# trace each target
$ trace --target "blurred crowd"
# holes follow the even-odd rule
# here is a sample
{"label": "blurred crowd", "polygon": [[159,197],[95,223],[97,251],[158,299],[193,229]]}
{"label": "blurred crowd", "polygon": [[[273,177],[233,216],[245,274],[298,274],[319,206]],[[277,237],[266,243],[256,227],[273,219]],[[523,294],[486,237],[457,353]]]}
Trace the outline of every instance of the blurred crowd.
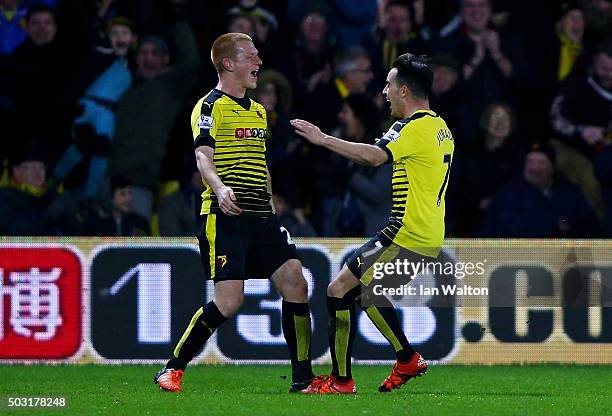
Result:
{"label": "blurred crowd", "polygon": [[360,237],[373,235],[387,220],[391,207],[391,167],[365,168],[297,138],[287,122],[295,116],[317,123],[324,131],[355,142],[373,143],[392,122],[382,91],[386,74],[397,56],[406,52],[429,55],[435,75],[430,104],[448,123],[457,145],[446,199],[447,237],[612,237],[612,0],[235,0],[0,0],[0,163],[0,235],[193,236],[196,231],[202,185],[194,160],[189,115],[196,101],[216,85],[217,77],[209,58],[212,41],[224,32],[244,32],[253,38],[263,61],[257,89],[248,93],[268,111],[270,136],[267,147],[277,215],[293,236]]}

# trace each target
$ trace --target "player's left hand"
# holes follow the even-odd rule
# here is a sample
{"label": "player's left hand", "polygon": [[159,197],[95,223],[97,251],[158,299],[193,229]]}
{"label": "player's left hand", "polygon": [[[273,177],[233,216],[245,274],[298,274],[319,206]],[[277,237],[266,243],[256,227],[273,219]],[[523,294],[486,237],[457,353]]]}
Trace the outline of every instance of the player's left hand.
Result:
{"label": "player's left hand", "polygon": [[298,119],[294,119],[290,121],[291,125],[295,128],[296,133],[316,145],[321,145],[325,140],[326,135],[320,130],[320,128],[313,124],[304,120]]}

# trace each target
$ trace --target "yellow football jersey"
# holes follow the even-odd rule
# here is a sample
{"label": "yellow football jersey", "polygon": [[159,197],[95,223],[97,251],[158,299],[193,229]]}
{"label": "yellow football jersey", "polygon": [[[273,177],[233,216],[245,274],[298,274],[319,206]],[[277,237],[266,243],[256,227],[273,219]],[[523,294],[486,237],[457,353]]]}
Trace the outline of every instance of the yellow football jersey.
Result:
{"label": "yellow football jersey", "polygon": [[381,237],[402,247],[426,256],[438,256],[444,238],[445,194],[449,179],[450,170],[453,158],[454,142],[453,137],[444,120],[431,110],[419,110],[408,118],[396,121],[376,144],[388,153],[389,159],[393,164],[392,186],[393,204],[390,218],[386,227],[380,231]]}
{"label": "yellow football jersey", "polygon": [[[243,211],[243,215],[252,215],[267,216],[272,214],[270,200],[271,196],[267,190],[267,167],[265,158],[267,131],[267,115],[263,106],[247,97],[241,98],[233,97],[217,89],[214,89],[196,103],[191,115],[191,124],[195,148],[205,145],[214,148],[214,163],[221,181],[233,190],[237,200],[237,204]],[[200,214],[220,213],[217,198],[208,184],[203,180],[206,188],[202,195],[203,200]]]}

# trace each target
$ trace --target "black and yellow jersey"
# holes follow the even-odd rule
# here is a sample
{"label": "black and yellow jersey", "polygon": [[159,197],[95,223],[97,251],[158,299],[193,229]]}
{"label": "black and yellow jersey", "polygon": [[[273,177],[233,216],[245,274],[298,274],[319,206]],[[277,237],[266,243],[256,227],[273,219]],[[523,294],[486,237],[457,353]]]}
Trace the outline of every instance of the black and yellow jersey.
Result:
{"label": "black and yellow jersey", "polygon": [[419,110],[409,117],[395,122],[376,144],[386,151],[393,166],[392,184],[393,206],[388,224],[380,233],[382,238],[422,255],[434,257],[438,255],[444,238],[445,194],[448,183],[454,148],[454,139],[444,120],[431,110]]}
{"label": "black and yellow jersey", "polygon": [[[195,148],[208,145],[214,149],[214,163],[221,181],[233,190],[237,200],[237,204],[243,211],[243,215],[267,216],[273,214],[270,202],[271,195],[267,192],[267,169],[265,156],[267,131],[267,115],[263,106],[247,97],[241,98],[233,97],[217,89],[214,89],[196,103],[191,116],[191,124]],[[203,200],[200,214],[221,213],[217,199],[210,186],[202,179],[206,188],[202,195]]]}

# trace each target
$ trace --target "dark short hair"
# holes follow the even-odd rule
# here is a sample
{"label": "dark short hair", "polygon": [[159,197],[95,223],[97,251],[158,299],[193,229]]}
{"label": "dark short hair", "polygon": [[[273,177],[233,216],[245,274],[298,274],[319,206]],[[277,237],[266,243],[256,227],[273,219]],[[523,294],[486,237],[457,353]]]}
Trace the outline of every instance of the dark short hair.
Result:
{"label": "dark short hair", "polygon": [[597,51],[598,55],[600,53],[612,57],[612,38],[607,38],[602,41],[598,44]]}
{"label": "dark short hair", "polygon": [[110,177],[110,188],[111,194],[110,192],[111,197],[114,195],[115,191],[119,189],[123,189],[128,187],[132,184],[131,183],[130,179],[126,176],[119,174],[115,174]]}
{"label": "dark short hair", "polygon": [[430,59],[424,55],[417,56],[410,53],[406,53],[399,56],[393,63],[392,68],[397,68],[397,73],[396,82],[400,85],[406,85],[415,97],[420,98],[428,98],[431,92],[433,80],[433,73],[429,65]]}
{"label": "dark short hair", "polygon": [[370,60],[370,56],[364,48],[360,46],[353,46],[343,49],[337,52],[334,57],[334,70],[337,76],[342,77],[346,75],[349,72],[356,69],[357,61],[362,58]]}
{"label": "dark short hair", "polygon": [[409,13],[411,12],[411,8],[409,3],[405,0],[390,0],[385,4],[384,9],[385,13],[390,7],[403,7],[407,9]]}
{"label": "dark short hair", "polygon": [[40,4],[35,4],[31,6],[28,10],[26,14],[26,22],[29,22],[31,18],[34,14],[43,13],[47,13],[51,15],[56,22],[57,18],[56,13],[54,9],[45,4],[42,4],[38,3]]}

